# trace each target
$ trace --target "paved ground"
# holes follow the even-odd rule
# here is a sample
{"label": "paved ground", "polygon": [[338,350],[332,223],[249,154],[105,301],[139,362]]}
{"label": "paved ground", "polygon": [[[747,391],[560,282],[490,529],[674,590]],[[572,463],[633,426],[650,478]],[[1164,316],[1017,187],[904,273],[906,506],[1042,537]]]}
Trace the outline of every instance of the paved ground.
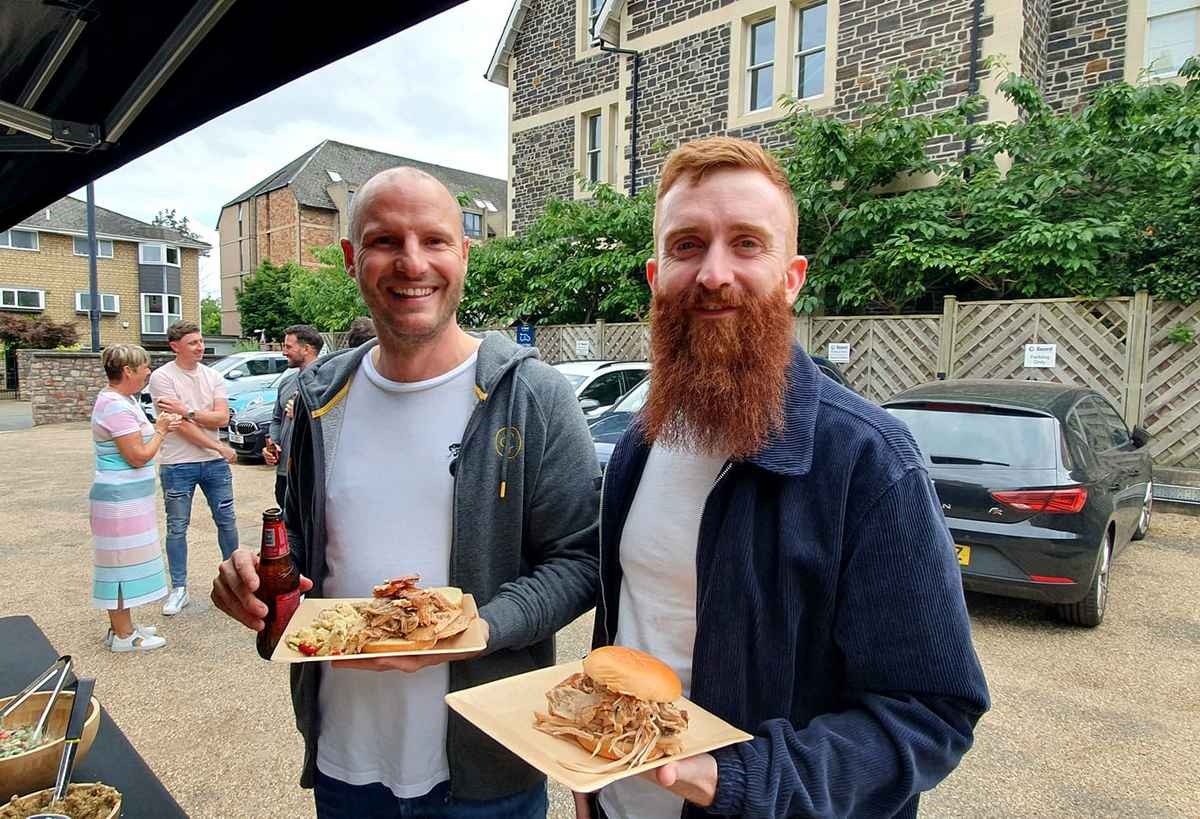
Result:
{"label": "paved ground", "polygon": [[[922,801],[924,817],[1195,817],[1200,773],[1200,714],[1196,695],[1200,665],[1200,520],[1164,515],[1155,519],[1151,538],[1126,552],[1115,564],[1109,621],[1097,631],[1071,630],[1045,618],[1037,606],[985,597],[970,598],[977,649],[989,676],[995,705],[979,727],[976,747],[949,780]],[[0,435],[0,575],[5,579],[0,614],[30,613],[60,650],[74,654],[81,672],[98,677],[98,695],[172,793],[193,818],[312,817],[311,798],[294,785],[302,750],[293,727],[284,670],[257,659],[251,634],[214,611],[206,594],[218,558],[214,528],[202,502],[197,500],[190,561],[193,603],[177,618],[163,618],[155,605],[139,609],[138,620],[160,626],[170,642],[166,649],[146,656],[113,655],[102,648],[103,614],[89,609],[90,549],[85,505],[92,471],[87,426],[83,423],[43,427]],[[260,511],[272,504],[273,475],[267,467],[240,465],[234,471],[243,536],[256,543]],[[589,616],[562,632],[559,649],[562,658],[582,656],[590,633]],[[569,818],[566,795],[555,788],[551,817]]]}
{"label": "paved ground", "polygon": [[32,414],[30,402],[4,399],[0,401],[0,432],[5,432],[15,430],[27,429],[32,427]]}

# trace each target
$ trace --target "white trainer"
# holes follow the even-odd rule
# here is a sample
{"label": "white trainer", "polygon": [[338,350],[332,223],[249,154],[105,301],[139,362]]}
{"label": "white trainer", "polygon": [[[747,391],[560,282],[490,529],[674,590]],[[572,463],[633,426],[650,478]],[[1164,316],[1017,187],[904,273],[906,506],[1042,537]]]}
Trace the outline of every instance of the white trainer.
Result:
{"label": "white trainer", "polygon": [[128,637],[124,638],[114,636],[111,646],[111,650],[116,653],[122,653],[154,650],[165,646],[166,642],[165,638],[155,635],[151,635],[135,629]]}
{"label": "white trainer", "polygon": [[[152,636],[157,634],[157,626],[146,626],[135,623],[133,629],[146,635]],[[104,645],[111,648],[115,634],[114,630],[110,627],[107,631],[106,637],[104,639]]]}
{"label": "white trainer", "polygon": [[174,587],[170,593],[163,607],[162,612],[164,616],[172,616],[178,614],[190,601],[186,587]]}

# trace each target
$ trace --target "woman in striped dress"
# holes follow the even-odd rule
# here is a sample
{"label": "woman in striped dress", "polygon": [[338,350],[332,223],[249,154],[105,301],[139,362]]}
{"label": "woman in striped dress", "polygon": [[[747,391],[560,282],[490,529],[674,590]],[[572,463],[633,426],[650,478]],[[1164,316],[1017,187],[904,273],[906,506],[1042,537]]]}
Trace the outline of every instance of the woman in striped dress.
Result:
{"label": "woman in striped dress", "polygon": [[109,384],[98,394],[91,417],[97,469],[90,495],[90,521],[95,544],[93,606],[108,610],[111,626],[107,641],[114,652],[144,651],[162,647],[166,643],[153,627],[134,626],[130,608],[157,600],[167,595],[157,516],[154,459],[164,439],[180,423],[180,416],[162,412],[151,426],[137,398],[150,376],[150,359],[145,350],[135,345],[112,345],[103,351],[102,360]]}

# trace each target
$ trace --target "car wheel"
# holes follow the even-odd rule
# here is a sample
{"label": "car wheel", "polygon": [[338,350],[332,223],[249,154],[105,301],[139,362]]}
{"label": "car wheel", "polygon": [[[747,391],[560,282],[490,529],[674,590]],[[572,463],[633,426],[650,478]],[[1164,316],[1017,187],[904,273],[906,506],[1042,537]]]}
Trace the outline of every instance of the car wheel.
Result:
{"label": "car wheel", "polygon": [[1149,532],[1152,514],[1153,494],[1153,483],[1149,481],[1147,488],[1142,509],[1136,529],[1132,536],[1132,540],[1141,540],[1145,538]]}
{"label": "car wheel", "polygon": [[1057,609],[1059,616],[1068,623],[1088,627],[1095,627],[1101,624],[1106,610],[1112,553],[1112,542],[1111,535],[1106,533],[1101,545],[1100,565],[1085,598],[1077,603],[1059,605]]}

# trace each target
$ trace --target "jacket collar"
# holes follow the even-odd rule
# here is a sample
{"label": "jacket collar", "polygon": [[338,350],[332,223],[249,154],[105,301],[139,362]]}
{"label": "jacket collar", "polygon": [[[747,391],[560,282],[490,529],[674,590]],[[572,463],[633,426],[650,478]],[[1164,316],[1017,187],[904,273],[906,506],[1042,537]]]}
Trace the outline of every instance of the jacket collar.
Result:
{"label": "jacket collar", "polygon": [[814,454],[816,420],[820,402],[821,372],[801,347],[794,345],[792,359],[789,365],[785,391],[783,428],[773,435],[759,452],[748,458],[748,462],[767,470],[789,476],[802,476],[810,471]]}

